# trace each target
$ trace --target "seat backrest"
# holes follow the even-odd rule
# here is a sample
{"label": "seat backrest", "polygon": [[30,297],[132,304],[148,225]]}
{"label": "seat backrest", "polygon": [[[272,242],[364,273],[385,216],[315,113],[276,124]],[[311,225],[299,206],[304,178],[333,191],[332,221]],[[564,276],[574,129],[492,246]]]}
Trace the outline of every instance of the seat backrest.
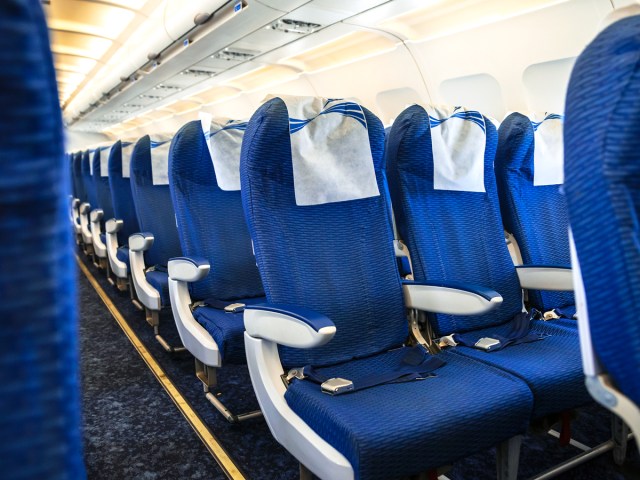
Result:
{"label": "seat backrest", "polygon": [[[515,269],[505,242],[498,201],[493,166],[497,137],[496,129],[492,122],[477,112],[441,107],[428,107],[429,112],[421,106],[415,105],[404,110],[396,119],[388,137],[386,153],[387,172],[397,228],[400,236],[409,248],[415,280],[464,282],[494,289],[504,297],[503,305],[489,314],[473,316],[432,315],[431,320],[437,334],[457,333],[505,323],[522,310],[522,294]],[[435,156],[432,137],[436,141]]]}
{"label": "seat backrest", "polygon": [[108,165],[108,176],[115,218],[123,221],[123,226],[118,235],[118,241],[119,245],[126,245],[130,235],[141,231],[138,222],[130,181],[130,168],[129,168],[131,153],[134,147],[133,142],[118,140],[112,147],[109,152]]}
{"label": "seat backrest", "polygon": [[[570,266],[570,258],[568,238],[568,214],[564,196],[561,192],[563,163],[562,156],[562,116],[555,114],[544,114],[530,118],[520,113],[514,112],[503,121],[499,128],[495,164],[495,172],[504,228],[516,238],[524,264]],[[572,292],[535,291],[531,289],[528,293],[531,304],[542,311],[569,306],[575,304]],[[536,138],[542,144],[536,150]]]}
{"label": "seat backrest", "polygon": [[[263,296],[263,290],[243,213],[240,190],[222,190],[219,185],[201,121],[192,121],[183,126],[173,139],[169,160],[170,187],[177,220],[179,237],[183,254],[189,256],[199,256],[210,260],[211,271],[204,280],[190,285],[192,297],[197,300],[212,297],[222,300]],[[239,180],[240,143],[247,124],[237,122],[228,125],[224,131],[217,124],[207,125],[206,135],[214,138],[226,135],[237,149],[224,153],[238,156],[228,162],[235,164],[236,174]]]}
{"label": "seat backrest", "polygon": [[82,164],[83,152],[75,152],[73,155],[73,176],[76,194],[81,203],[87,202],[87,196],[84,184],[84,180],[82,174]]}
{"label": "seat backrest", "polygon": [[82,155],[82,165],[81,169],[83,182],[86,194],[86,200],[90,205],[92,210],[97,208],[97,196],[92,174],[92,158],[94,151],[92,150],[85,150]]}
{"label": "seat backrest", "polygon": [[603,30],[578,58],[572,73],[567,94],[564,138],[565,148],[565,188],[570,222],[584,285],[591,337],[596,356],[619,390],[640,405],[640,323],[637,318],[640,301],[640,248],[638,240],[640,199],[640,14],[620,20]]}
{"label": "seat backrest", "polygon": [[[146,135],[139,139],[134,148],[131,158],[130,168],[131,186],[138,221],[141,231],[153,233],[154,237],[154,243],[151,249],[145,252],[145,261],[149,266],[157,265],[166,266],[170,258],[180,256],[181,252],[176,224],[176,220],[168,183],[168,152],[171,140],[170,136],[163,135],[153,136]],[[152,149],[156,150],[152,159]]]}
{"label": "seat backrest", "polygon": [[105,146],[96,148],[93,158],[93,180],[96,191],[97,207],[103,210],[104,214],[103,219],[106,221],[114,217],[114,213],[108,175],[108,159],[110,151],[110,147]]}
{"label": "seat backrest", "polygon": [[66,478],[81,479],[87,477],[83,465],[76,298],[76,278],[71,233],[68,223],[67,195],[70,191],[66,166],[63,162],[63,127],[48,33],[41,2],[34,0],[3,0],[0,4],[0,102],[3,110],[0,119],[0,283],[0,419],[0,476],[5,479]]}
{"label": "seat backrest", "polygon": [[[401,286],[393,249],[393,236],[386,197],[382,195],[352,200],[301,206],[296,203],[297,192],[294,180],[292,156],[292,138],[298,130],[304,132],[310,123],[325,119],[341,121],[340,104],[356,105],[351,102],[333,101],[333,106],[322,110],[325,114],[304,118],[296,117],[291,120],[294,133],[290,134],[290,114],[282,99],[274,98],[260,107],[250,120],[242,145],[241,168],[242,198],[258,265],[268,301],[274,303],[292,304],[310,308],[329,317],[337,327],[336,336],[326,345],[318,348],[301,350],[281,348],[281,358],[285,366],[318,365],[335,363],[358,356],[366,356],[401,345],[406,339],[408,332]],[[373,163],[372,180],[381,193],[384,188],[383,159],[384,133],[381,121],[370,112],[357,106],[355,114],[360,119],[348,125],[352,128],[365,128],[369,148],[361,144],[357,150],[361,157],[351,157],[371,170],[369,162]],[[327,132],[327,137],[339,133],[334,130]],[[326,107],[328,99],[317,99]]]}

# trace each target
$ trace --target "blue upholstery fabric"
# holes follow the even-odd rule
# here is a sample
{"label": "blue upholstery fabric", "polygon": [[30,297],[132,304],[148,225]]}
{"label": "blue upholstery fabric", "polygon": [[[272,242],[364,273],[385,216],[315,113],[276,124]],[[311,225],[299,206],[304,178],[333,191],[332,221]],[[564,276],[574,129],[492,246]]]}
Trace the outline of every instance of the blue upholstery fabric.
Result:
{"label": "blue upholstery fabric", "polygon": [[[553,265],[570,266],[570,256],[568,238],[568,214],[564,197],[561,193],[559,185],[534,186],[534,130],[529,118],[519,113],[512,113],[502,123],[499,128],[495,164],[495,172],[502,215],[505,229],[514,236],[518,244],[524,264]],[[574,308],[573,292],[535,291],[531,289],[528,293],[529,302],[540,311],[546,311],[555,308]]]}
{"label": "blue upholstery fabric", "polygon": [[[398,361],[398,353],[386,351],[405,342],[408,332],[400,279],[394,255],[392,230],[386,196],[310,206],[295,206],[287,108],[278,97],[264,104],[252,117],[244,137],[241,162],[242,199],[268,301],[303,306],[328,316],[337,326],[336,336],[325,346],[307,350],[281,349],[281,359],[286,366],[335,365],[317,369],[322,375],[348,377],[359,373],[385,370]],[[296,380],[284,394],[288,405],[312,428],[351,462],[357,478],[386,479],[416,473],[448,463],[473,452],[487,448],[523,430],[531,413],[531,391],[513,376],[456,355],[443,353],[446,365],[435,371],[436,377],[421,381],[384,385],[333,398],[321,393],[318,384]],[[384,191],[382,160],[384,134],[381,123],[369,110],[364,110],[379,190]],[[430,409],[406,409],[407,404],[431,405]]]}
{"label": "blue upholstery fabric", "polygon": [[[193,315],[197,322],[203,326],[212,337],[218,346],[220,354],[224,363],[246,364],[246,358],[244,346],[244,327],[243,312],[235,313],[226,312],[220,308],[215,308],[208,306],[201,306],[193,310]],[[264,297],[253,297],[245,299],[236,299],[232,302],[222,302],[227,304],[234,303],[254,304],[264,302]]]}
{"label": "blue upholstery fabric", "polygon": [[131,187],[139,225],[142,231],[149,232],[154,235],[154,244],[145,254],[145,263],[150,266],[157,265],[166,266],[170,258],[180,256],[181,252],[177,230],[174,210],[168,185],[153,185],[151,163],[150,139],[147,134],[137,142],[132,154],[130,167],[131,177]]}
{"label": "blue upholstery fabric", "polygon": [[168,287],[168,274],[163,271],[157,271],[154,270],[146,272],[146,278],[149,283],[160,293],[161,303],[162,307],[170,306],[170,299]]}
{"label": "blue upholstery fabric", "polygon": [[[530,412],[532,396],[526,385],[505,372],[485,366],[459,355],[443,352],[439,356],[447,363],[434,372],[435,376],[422,381],[404,383],[388,384],[346,395],[332,396],[323,393],[317,384],[306,381],[294,381],[285,394],[286,401],[311,428],[349,459],[356,472],[356,478],[381,479],[396,478],[441,466],[444,458],[451,462],[477,452],[479,445],[492,445],[526,428],[526,419]],[[396,350],[378,355],[319,370],[324,376],[347,378],[373,373],[397,364],[400,351]]]}
{"label": "blue upholstery fabric", "polygon": [[103,210],[104,214],[103,219],[103,223],[110,219],[114,218],[114,213],[111,194],[108,177],[102,177],[100,174],[100,168],[101,156],[109,154],[109,148],[97,148],[93,157],[93,180],[96,191],[97,207]]}
{"label": "blue upholstery fabric", "polygon": [[74,188],[78,199],[83,203],[87,201],[87,197],[86,192],[84,185],[84,181],[82,175],[82,152],[75,152],[73,155],[73,170]]}
{"label": "blue upholstery fabric", "polygon": [[[486,192],[477,192],[433,190],[433,163],[428,115],[424,108],[416,105],[408,108],[398,116],[389,135],[386,154],[391,193],[399,232],[410,250],[415,280],[420,281],[462,281],[494,289],[504,297],[502,305],[486,314],[479,316],[430,315],[436,336],[472,330],[480,336],[503,335],[508,323],[522,308],[522,292],[504,239],[493,170],[493,159],[497,137],[495,126],[485,119],[487,136],[484,177]],[[552,335],[540,341],[522,344],[491,353],[458,346],[455,351],[509,371],[531,385],[535,399],[534,416],[538,417],[582,405],[590,400],[583,383],[577,332],[574,328],[536,321],[532,325],[533,332],[542,331]]]}
{"label": "blue upholstery fabric", "polygon": [[129,236],[140,231],[131,188],[130,179],[122,176],[122,143],[120,140],[111,148],[108,165],[110,190],[112,193],[112,199],[115,218],[119,219],[123,221],[123,227],[118,234],[118,245],[127,245]]}
{"label": "blue upholstery fabric", "polygon": [[90,205],[92,210],[97,208],[97,198],[95,186],[92,175],[91,176],[90,164],[92,155],[90,151],[87,150],[82,153],[82,166],[81,164],[82,177],[86,194],[87,201]]}
{"label": "blue upholstery fabric", "polygon": [[638,247],[638,210],[640,201],[640,15],[618,21],[601,32],[577,60],[570,81],[567,98],[564,136],[565,152],[565,187],[570,219],[585,288],[592,342],[598,359],[621,391],[636,403],[640,405],[640,324],[637,319],[640,300],[640,251]]}
{"label": "blue upholstery fabric", "polygon": [[263,297],[264,293],[252,249],[251,242],[245,220],[239,191],[223,191],[218,186],[210,155],[199,120],[188,123],[179,130],[172,142],[169,159],[170,188],[175,209],[179,236],[183,255],[207,258],[211,267],[209,274],[201,281],[190,285],[191,297],[196,300],[213,297],[223,300],[252,297]]}
{"label": "blue upholstery fabric", "polygon": [[493,171],[493,165],[497,136],[495,128],[489,120],[485,120],[487,136],[484,177],[486,193],[478,192],[433,190],[433,159],[428,115],[422,106],[415,105],[408,108],[396,119],[388,138],[386,154],[387,172],[397,226],[400,236],[409,247],[415,281],[456,281],[474,284],[493,289],[503,296],[504,302],[499,308],[488,314],[473,316],[432,315],[431,321],[438,334],[458,333],[505,323],[522,310],[522,297],[517,275],[505,243]]}
{"label": "blue upholstery fabric", "polygon": [[[535,322],[532,327],[532,333],[539,333],[545,336],[543,340],[531,343],[520,344],[490,353],[468,347],[460,346],[454,347],[451,351],[486,363],[506,371],[520,378],[527,383],[534,396],[533,418],[540,418],[546,415],[574,408],[589,403],[591,398],[585,388],[580,353],[579,341],[575,329],[563,328],[549,322]],[[503,334],[505,328],[501,326],[474,331],[479,337]]]}
{"label": "blue upholstery fabric", "polygon": [[128,246],[118,247],[116,255],[119,260],[123,262],[128,266],[129,266],[129,251]]}
{"label": "blue upholstery fabric", "polygon": [[[358,356],[370,355],[402,344],[408,335],[404,306],[393,246],[393,238],[386,199],[383,195],[354,201],[299,207],[295,201],[287,108],[280,99],[274,99],[261,107],[253,116],[245,134],[242,147],[241,171],[242,199],[266,295],[269,302],[304,306],[328,316],[337,327],[337,334],[327,345],[309,350],[281,348],[281,358],[285,366],[323,365],[345,361]],[[376,117],[366,112],[370,141],[378,183],[383,183],[382,160],[384,136],[382,125]],[[358,232],[358,243],[345,242],[344,232]],[[360,320],[356,329],[353,325],[353,318]],[[377,239],[375,243],[366,240],[370,238]]]}
{"label": "blue upholstery fabric", "polygon": [[84,479],[80,414],[75,269],[69,224],[67,196],[70,191],[66,166],[63,162],[63,128],[47,29],[40,1],[35,0],[5,0],[0,3],[0,103],[2,110],[0,121],[0,288],[2,299],[0,306],[0,465],[2,479]]}

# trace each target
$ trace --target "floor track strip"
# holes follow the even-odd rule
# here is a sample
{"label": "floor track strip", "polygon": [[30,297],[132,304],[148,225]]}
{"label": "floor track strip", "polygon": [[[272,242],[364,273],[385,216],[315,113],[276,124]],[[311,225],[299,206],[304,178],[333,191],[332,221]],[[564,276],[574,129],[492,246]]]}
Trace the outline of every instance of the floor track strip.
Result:
{"label": "floor track strip", "polygon": [[246,480],[244,476],[219,442],[213,435],[203,421],[168,377],[164,371],[133,330],[107,294],[81,259],[76,254],[76,260],[81,270],[127,337],[182,414],[230,480]]}

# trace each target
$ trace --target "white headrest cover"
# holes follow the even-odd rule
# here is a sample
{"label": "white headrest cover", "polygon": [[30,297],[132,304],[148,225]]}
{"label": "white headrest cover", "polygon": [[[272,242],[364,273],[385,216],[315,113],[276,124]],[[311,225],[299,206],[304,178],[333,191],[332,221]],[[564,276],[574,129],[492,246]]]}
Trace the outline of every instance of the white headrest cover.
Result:
{"label": "white headrest cover", "polygon": [[561,114],[533,114],[529,116],[534,130],[534,186],[556,185],[563,184],[564,180],[563,133],[563,118]]}
{"label": "white headrest cover", "polygon": [[280,96],[288,109],[295,196],[297,206],[314,205],[372,197],[380,194],[378,190],[365,115],[359,104],[352,100],[314,97]]}
{"label": "white headrest cover", "polygon": [[108,177],[108,163],[111,151],[114,145],[101,149],[100,164],[100,177]]}
{"label": "white headrest cover", "polygon": [[168,159],[172,136],[165,134],[155,134],[150,136],[151,165],[152,169],[152,177],[153,185],[169,185],[168,166]]}
{"label": "white headrest cover", "polygon": [[447,190],[477,192],[485,192],[484,179],[484,160],[486,141],[486,126],[483,116],[479,112],[461,107],[456,107],[436,105],[430,105],[425,108],[429,116],[434,166],[434,190]]}
{"label": "white headrest cover", "polygon": [[90,149],[89,152],[89,163],[90,175],[93,176],[93,158],[95,154],[96,149]]}
{"label": "white headrest cover", "polygon": [[122,140],[121,145],[122,145],[121,150],[122,176],[124,178],[130,178],[130,164],[131,158],[136,142],[137,141],[131,140]]}
{"label": "white headrest cover", "polygon": [[200,112],[200,119],[203,132],[212,161],[218,185],[221,190],[230,191],[240,191],[240,158],[242,141],[247,125],[247,121],[225,120],[213,120],[210,114]]}

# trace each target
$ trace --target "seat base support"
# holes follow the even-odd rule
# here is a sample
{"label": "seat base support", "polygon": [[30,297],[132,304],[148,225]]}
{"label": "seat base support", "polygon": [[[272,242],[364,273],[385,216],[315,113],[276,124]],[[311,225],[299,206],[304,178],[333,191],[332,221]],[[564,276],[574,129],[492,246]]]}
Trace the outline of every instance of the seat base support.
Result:
{"label": "seat base support", "polygon": [[233,424],[250,419],[264,416],[260,410],[237,414],[233,414],[217,397],[217,395],[210,390],[217,387],[217,373],[215,367],[211,367],[195,359],[196,376],[203,384],[205,395],[209,401],[225,418],[229,422]]}

